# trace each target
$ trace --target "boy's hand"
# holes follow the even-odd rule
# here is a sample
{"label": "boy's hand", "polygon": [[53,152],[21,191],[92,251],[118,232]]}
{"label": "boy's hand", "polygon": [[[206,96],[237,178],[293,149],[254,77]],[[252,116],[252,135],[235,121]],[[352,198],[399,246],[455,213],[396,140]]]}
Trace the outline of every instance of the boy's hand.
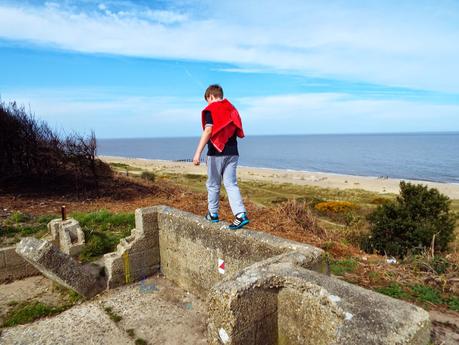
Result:
{"label": "boy's hand", "polygon": [[200,165],[200,155],[196,154],[195,154],[193,158],[193,164],[196,165]]}

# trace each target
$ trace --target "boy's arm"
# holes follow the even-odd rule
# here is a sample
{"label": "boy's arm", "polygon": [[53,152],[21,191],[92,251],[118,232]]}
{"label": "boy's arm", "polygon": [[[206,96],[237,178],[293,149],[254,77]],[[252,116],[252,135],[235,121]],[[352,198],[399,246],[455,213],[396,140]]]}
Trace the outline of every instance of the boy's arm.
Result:
{"label": "boy's arm", "polygon": [[200,140],[193,158],[193,162],[196,166],[200,164],[200,160],[201,154],[205,146],[209,140],[211,136],[212,130],[212,126],[206,126],[201,136]]}

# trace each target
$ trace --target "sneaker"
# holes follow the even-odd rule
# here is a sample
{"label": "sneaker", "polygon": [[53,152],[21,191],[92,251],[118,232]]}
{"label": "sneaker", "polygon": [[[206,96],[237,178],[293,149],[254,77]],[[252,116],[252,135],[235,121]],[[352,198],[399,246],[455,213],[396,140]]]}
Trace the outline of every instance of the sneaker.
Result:
{"label": "sneaker", "polygon": [[212,214],[209,212],[208,212],[205,217],[205,219],[213,223],[215,223],[219,222],[219,218],[218,214]]}
{"label": "sneaker", "polygon": [[250,222],[249,221],[249,220],[245,212],[244,213],[240,213],[237,215],[236,216],[232,223],[227,227],[231,230],[235,230],[240,229]]}

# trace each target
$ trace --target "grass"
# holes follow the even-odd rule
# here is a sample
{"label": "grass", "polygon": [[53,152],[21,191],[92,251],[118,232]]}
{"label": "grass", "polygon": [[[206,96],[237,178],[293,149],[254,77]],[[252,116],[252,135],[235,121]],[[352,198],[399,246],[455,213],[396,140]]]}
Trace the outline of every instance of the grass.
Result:
{"label": "grass", "polygon": [[392,282],[387,286],[374,289],[378,292],[391,297],[404,300],[411,302],[417,302],[425,308],[430,309],[432,305],[443,305],[454,311],[459,311],[459,298],[455,296],[448,296],[442,293],[440,290],[430,286],[417,284],[403,286],[396,282]]}
{"label": "grass", "polygon": [[19,241],[21,237],[31,236],[40,237],[47,232],[47,223],[56,216],[41,216],[37,217],[19,212],[13,212],[9,217],[0,221],[0,243],[7,242],[11,244]]}
{"label": "grass", "polygon": [[54,315],[66,310],[69,306],[61,306],[57,307],[48,305],[40,302],[35,301],[33,302],[27,302],[15,305],[15,307],[7,314],[3,323],[2,327],[9,327],[21,324],[29,323],[35,320],[40,318]]}
{"label": "grass", "polygon": [[407,299],[411,296],[402,288],[402,286],[397,283],[393,282],[388,286],[375,289],[378,292],[391,297],[399,299]]}
{"label": "grass", "polygon": [[[73,213],[69,215],[77,220],[85,234],[86,245],[79,258],[84,262],[92,261],[104,254],[115,250],[120,239],[130,235],[130,231],[135,227],[135,218],[134,213],[115,213],[104,210],[86,213]],[[47,224],[53,219],[60,217],[56,215],[47,215],[38,217],[24,214],[19,212],[14,212],[5,220],[0,221],[0,242],[6,242],[7,238],[9,243],[14,243],[18,241],[23,237],[30,236],[40,237],[48,233]]]}
{"label": "grass", "polygon": [[350,273],[354,272],[357,268],[358,266],[358,262],[351,258],[350,259],[338,260],[332,260],[330,263],[330,270],[332,274],[342,276],[346,274],[346,273]]}
{"label": "grass", "polygon": [[83,250],[80,254],[80,260],[84,262],[92,261],[104,254],[114,251],[120,239],[130,235],[131,229],[135,227],[135,218],[134,213],[113,213],[106,210],[100,210],[100,211],[88,213],[75,213],[70,215],[79,222],[85,235],[86,244]]}
{"label": "grass", "polygon": [[109,165],[116,170],[120,170],[125,172],[126,170],[131,171],[140,171],[143,169],[136,167],[134,167],[124,163],[118,163],[113,162],[109,163]]}
{"label": "grass", "polygon": [[53,290],[57,290],[65,300],[67,300],[70,305],[73,305],[79,302],[84,300],[84,297],[80,295],[74,291],[70,289],[58,284],[54,282],[52,286]]}

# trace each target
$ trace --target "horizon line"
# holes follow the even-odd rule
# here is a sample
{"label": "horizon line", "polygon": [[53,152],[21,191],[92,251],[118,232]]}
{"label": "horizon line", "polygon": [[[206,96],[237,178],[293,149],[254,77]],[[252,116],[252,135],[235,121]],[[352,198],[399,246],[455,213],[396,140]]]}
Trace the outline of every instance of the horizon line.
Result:
{"label": "horizon line", "polygon": [[[275,134],[257,134],[249,135],[250,137],[283,136],[318,136],[337,135],[335,136],[344,135],[405,135],[428,134],[459,134],[459,130],[454,130],[452,131],[416,131],[410,132],[406,131],[400,132],[359,132],[337,133],[309,133]],[[96,132],[96,140],[108,140],[131,139],[164,139],[187,138],[199,138],[199,136],[163,136],[141,137],[98,137]]]}

